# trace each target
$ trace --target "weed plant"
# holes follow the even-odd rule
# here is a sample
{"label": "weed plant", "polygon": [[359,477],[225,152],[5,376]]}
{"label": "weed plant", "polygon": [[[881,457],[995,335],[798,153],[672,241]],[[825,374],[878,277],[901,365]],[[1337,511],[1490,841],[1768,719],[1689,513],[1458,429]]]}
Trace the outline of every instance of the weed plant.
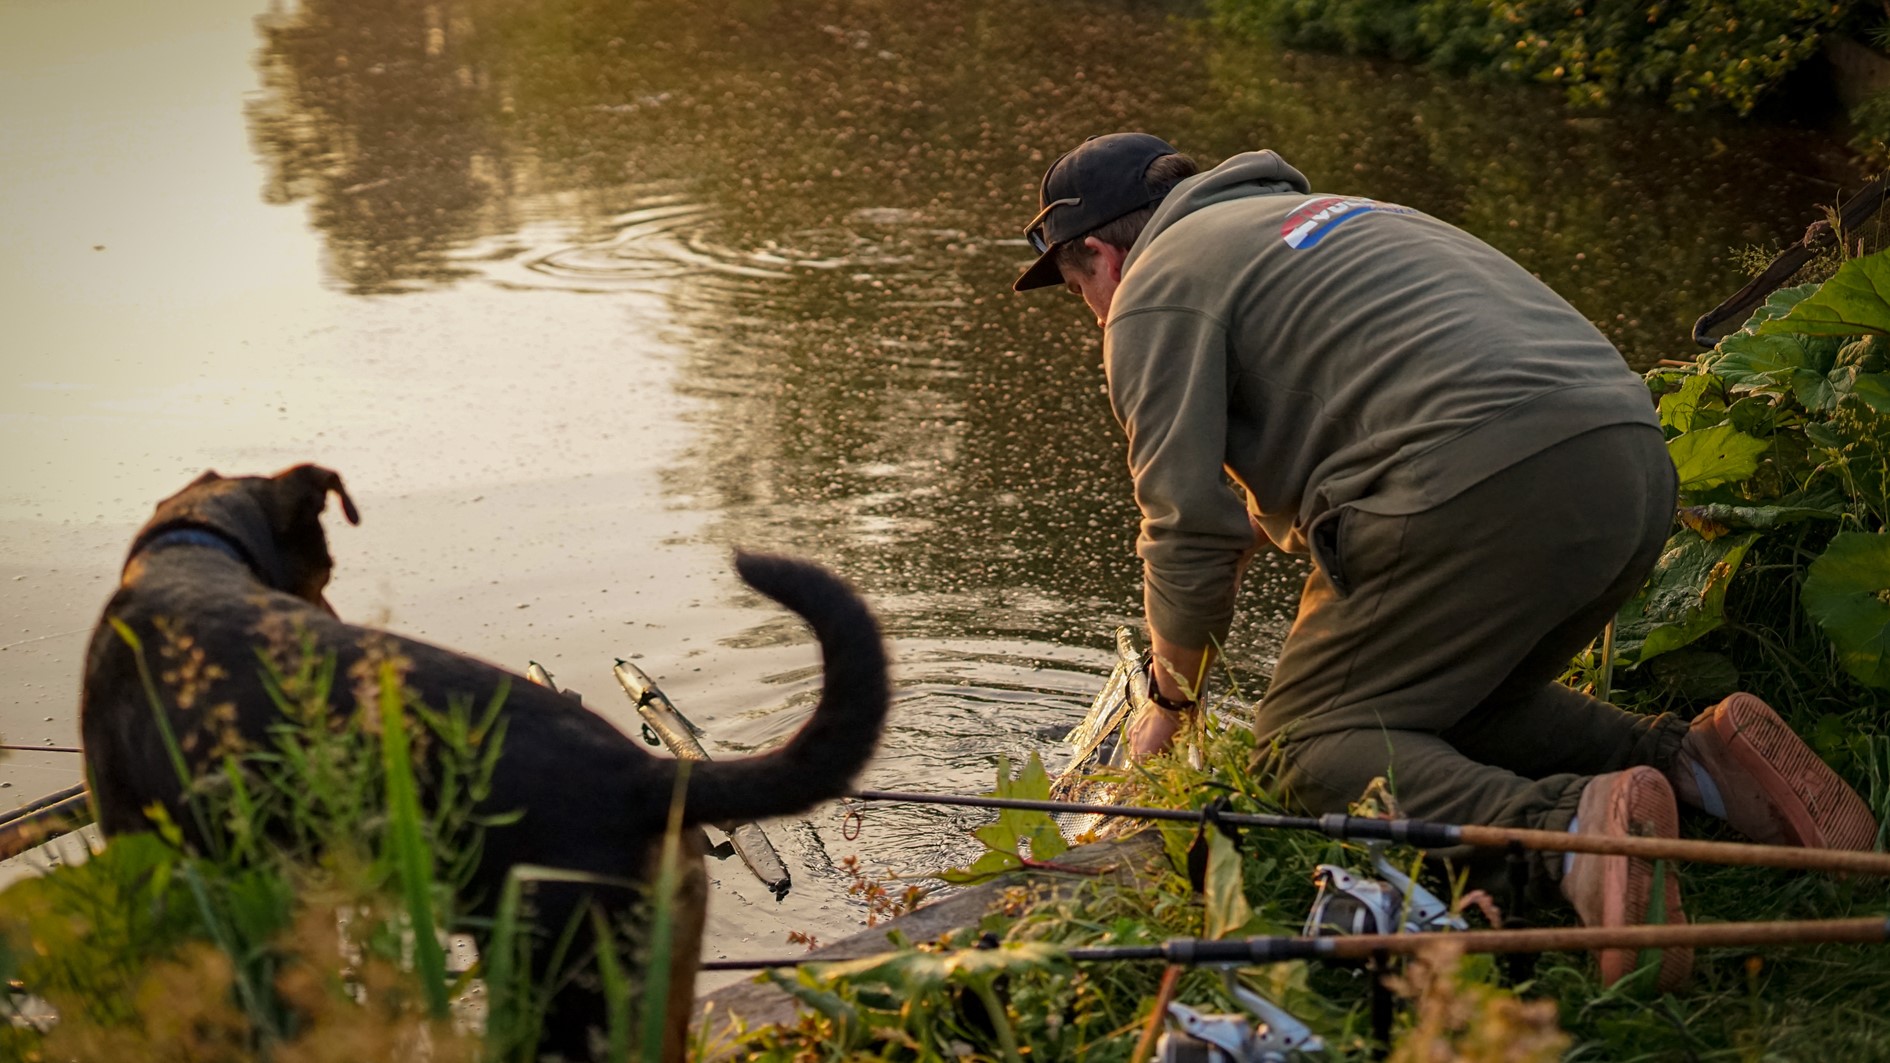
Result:
{"label": "weed plant", "polygon": [[[510,818],[484,810],[504,734],[503,690],[488,705],[428,708],[402,686],[399,660],[381,661],[352,713],[335,712],[335,664],[305,648],[292,670],[262,665],[281,719],[258,747],[226,734],[195,773],[163,710],[174,674],[145,670],[145,688],[184,787],[185,830],[161,804],[150,806],[151,832],[119,835],[86,860],[16,884],[0,896],[0,975],[11,988],[0,998],[0,1060],[336,1063],[384,1060],[508,1062],[533,1058],[549,997],[562,978],[596,976],[619,1004],[610,1027],[608,1059],[659,1059],[661,1024],[629,1008],[641,996],[660,1017],[663,986],[639,987],[645,967],[667,969],[667,946],[597,920],[595,955],[569,954],[575,927],[535,927],[530,909],[533,890],[542,882],[583,880],[584,876],[542,868],[516,868],[486,919],[474,919],[462,899],[486,830]],[[479,964],[461,973],[447,969],[449,933],[476,928],[486,944]],[[532,979],[531,950],[552,950],[544,980]],[[146,654],[131,631],[119,630],[142,662]],[[663,867],[674,878],[676,832]],[[654,922],[667,921],[660,897]]]}

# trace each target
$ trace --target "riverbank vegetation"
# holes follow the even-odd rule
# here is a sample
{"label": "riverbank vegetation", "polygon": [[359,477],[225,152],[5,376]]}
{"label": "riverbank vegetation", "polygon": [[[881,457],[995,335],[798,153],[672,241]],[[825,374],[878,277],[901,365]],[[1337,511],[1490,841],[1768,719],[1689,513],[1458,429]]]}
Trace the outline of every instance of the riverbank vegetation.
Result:
{"label": "riverbank vegetation", "polygon": [[[1682,3],[1561,3],[1527,0],[1211,0],[1217,19],[1229,29],[1294,46],[1419,62],[1449,72],[1541,81],[1562,87],[1572,104],[1601,107],[1621,99],[1646,98],[1684,110],[1710,106],[1745,115],[1779,100],[1807,66],[1819,60],[1825,39],[1835,37],[1881,46],[1890,36],[1885,8],[1872,0],[1692,0]],[[1857,149],[1879,159],[1890,156],[1890,92],[1877,92],[1852,110]]]}

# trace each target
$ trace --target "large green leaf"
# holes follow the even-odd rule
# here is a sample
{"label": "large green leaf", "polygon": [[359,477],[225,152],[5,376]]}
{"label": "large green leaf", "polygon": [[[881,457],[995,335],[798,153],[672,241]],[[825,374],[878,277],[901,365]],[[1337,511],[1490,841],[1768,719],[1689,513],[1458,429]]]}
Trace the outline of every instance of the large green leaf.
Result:
{"label": "large green leaf", "polygon": [[1720,503],[1681,507],[1677,516],[1681,524],[1708,539],[1714,539],[1738,530],[1768,531],[1813,519],[1839,519],[1843,512],[1834,506],[1792,505],[1745,506]]}
{"label": "large green leaf", "polygon": [[1244,894],[1241,854],[1235,842],[1220,830],[1211,827],[1206,830],[1208,854],[1204,888],[1205,916],[1205,936],[1217,939],[1243,930],[1253,918],[1253,912]]}
{"label": "large green leaf", "polygon": [[1761,334],[1795,333],[1820,336],[1852,336],[1890,333],[1890,250],[1848,261],[1815,292],[1798,303],[1786,314],[1757,324],[1756,331]]}
{"label": "large green leaf", "polygon": [[1723,340],[1709,370],[1725,381],[1732,391],[1765,394],[1790,394],[1807,410],[1829,410],[1835,403],[1833,371],[1844,348],[1840,337],[1807,337],[1795,334],[1764,334],[1738,333]]}
{"label": "large green leaf", "polygon": [[1881,414],[1890,414],[1890,373],[1861,373],[1854,377],[1848,390],[1849,395],[1857,398],[1874,411]]}
{"label": "large green leaf", "polygon": [[1681,434],[1668,442],[1668,448],[1677,470],[1682,491],[1698,490],[1747,478],[1756,471],[1760,458],[1770,446],[1766,441],[1743,433],[1727,424]]}
{"label": "large green leaf", "polygon": [[1710,365],[1711,371],[1722,378],[1737,391],[1764,389],[1778,391],[1788,389],[1796,372],[1816,370],[1816,354],[1800,335],[1786,335],[1738,333],[1725,339],[1719,347],[1720,354]]}
{"label": "large green leaf", "polygon": [[1741,332],[1753,332],[1761,323],[1784,316],[1806,298],[1818,290],[1819,284],[1814,282],[1781,289],[1773,292],[1741,326]]}
{"label": "large green leaf", "polygon": [[1724,600],[1728,586],[1758,534],[1754,532],[1706,539],[1690,529],[1675,533],[1644,587],[1617,615],[1616,654],[1618,663],[1631,666],[1688,644],[1724,623]]}
{"label": "large green leaf", "polygon": [[[1029,860],[1050,861],[1069,847],[1057,822],[1048,813],[1010,809],[1001,810],[996,820],[974,831],[974,835],[988,850],[969,867],[943,870],[933,876],[954,884],[976,883],[1025,866],[1027,852]],[[1049,795],[1050,781],[1037,753],[1033,752],[1026,763],[1012,778],[1008,757],[998,757],[996,787],[988,796],[1044,801]]]}
{"label": "large green leaf", "polygon": [[1846,671],[1868,685],[1890,689],[1890,533],[1846,532],[1835,537],[1822,555],[1810,564],[1801,597],[1805,608],[1830,638]]}
{"label": "large green leaf", "polygon": [[1718,380],[1713,374],[1702,372],[1687,376],[1676,390],[1662,396],[1658,404],[1661,424],[1683,434],[1699,428],[1709,427],[1723,419],[1724,413],[1712,391]]}

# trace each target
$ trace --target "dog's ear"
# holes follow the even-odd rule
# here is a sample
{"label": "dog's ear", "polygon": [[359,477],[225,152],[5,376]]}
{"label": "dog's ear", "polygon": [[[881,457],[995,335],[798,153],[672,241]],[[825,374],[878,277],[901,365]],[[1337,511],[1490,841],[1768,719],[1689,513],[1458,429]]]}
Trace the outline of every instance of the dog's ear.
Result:
{"label": "dog's ear", "polygon": [[332,493],[339,499],[345,517],[351,525],[358,525],[360,521],[358,510],[348,493],[338,473],[322,466],[311,464],[302,464],[279,473],[274,479],[286,488],[284,497],[299,508],[311,507],[317,516],[325,507],[327,494]]}
{"label": "dog's ear", "polygon": [[185,490],[199,487],[220,480],[224,478],[214,470],[207,469],[188,485]]}
{"label": "dog's ear", "polygon": [[351,524],[359,524],[359,512],[337,473],[320,465],[304,464],[284,470],[271,478],[267,508],[278,558],[282,567],[281,588],[314,603],[327,606],[322,594],[333,565],[320,519],[331,491],[340,498],[344,514]]}

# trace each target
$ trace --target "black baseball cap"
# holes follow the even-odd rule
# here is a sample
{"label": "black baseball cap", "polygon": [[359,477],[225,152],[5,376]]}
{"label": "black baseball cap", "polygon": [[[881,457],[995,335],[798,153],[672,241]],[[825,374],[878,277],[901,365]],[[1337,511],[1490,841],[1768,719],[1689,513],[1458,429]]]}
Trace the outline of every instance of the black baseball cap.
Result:
{"label": "black baseball cap", "polygon": [[1025,229],[1025,237],[1040,256],[1014,283],[1014,291],[1024,291],[1062,283],[1062,275],[1054,255],[1061,245],[1146,206],[1161,196],[1150,197],[1144,179],[1148,166],[1159,158],[1177,153],[1176,149],[1158,137],[1143,133],[1125,132],[1091,137],[1056,160],[1045,173],[1040,188],[1040,210]]}

